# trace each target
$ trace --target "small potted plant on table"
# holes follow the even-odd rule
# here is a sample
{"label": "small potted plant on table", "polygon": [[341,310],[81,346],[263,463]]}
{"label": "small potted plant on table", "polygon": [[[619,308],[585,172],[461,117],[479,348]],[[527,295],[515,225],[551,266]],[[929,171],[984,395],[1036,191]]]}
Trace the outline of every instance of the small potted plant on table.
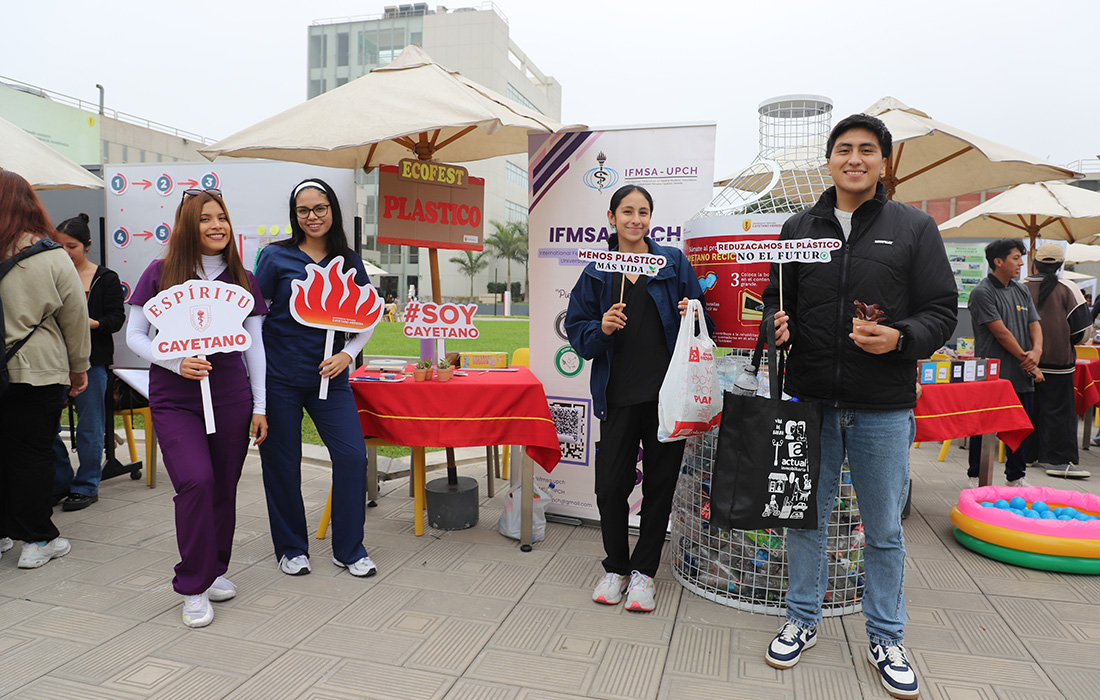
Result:
{"label": "small potted plant on table", "polygon": [[421,360],[416,365],[413,372],[415,382],[421,382],[430,380],[432,376],[432,365],[430,360]]}
{"label": "small potted plant on table", "polygon": [[441,382],[449,381],[453,376],[454,372],[454,368],[446,358],[441,358],[438,363],[436,371],[436,378]]}

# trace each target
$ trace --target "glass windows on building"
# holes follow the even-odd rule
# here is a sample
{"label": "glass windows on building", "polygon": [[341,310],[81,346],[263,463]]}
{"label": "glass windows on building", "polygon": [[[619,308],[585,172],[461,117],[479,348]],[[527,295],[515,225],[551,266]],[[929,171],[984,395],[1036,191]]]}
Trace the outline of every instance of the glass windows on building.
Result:
{"label": "glass windows on building", "polygon": [[346,67],[349,63],[349,34],[346,32],[337,32],[336,53],[337,67]]}
{"label": "glass windows on building", "polygon": [[506,161],[506,176],[508,181],[526,188],[528,187],[528,174],[526,169],[515,164],[510,161]]}
{"label": "glass windows on building", "polygon": [[323,33],[310,35],[309,42],[309,66],[312,68],[323,68],[327,66],[327,35]]}
{"label": "glass windows on building", "polygon": [[508,85],[507,94],[508,98],[520,104],[541,114],[542,112],[510,83]]}
{"label": "glass windows on building", "polygon": [[507,223],[516,222],[527,222],[528,218],[528,211],[527,207],[521,205],[506,199],[505,202],[505,218]]}

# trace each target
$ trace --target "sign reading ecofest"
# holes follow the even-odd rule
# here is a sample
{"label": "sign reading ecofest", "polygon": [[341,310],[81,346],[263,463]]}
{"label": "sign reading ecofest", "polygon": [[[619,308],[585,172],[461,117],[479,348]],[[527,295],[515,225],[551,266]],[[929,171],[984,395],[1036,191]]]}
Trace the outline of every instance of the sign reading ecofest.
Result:
{"label": "sign reading ecofest", "polygon": [[[544,385],[561,444],[563,458],[551,476],[536,465],[536,483],[552,495],[551,512],[592,521],[600,519],[594,496],[595,449],[599,420],[593,415],[588,364],[570,347],[563,324],[571,290],[588,261],[635,273],[629,266],[650,263],[647,256],[608,256],[607,240],[610,233],[607,215],[611,195],[624,184],[642,185],[654,198],[649,237],[662,246],[683,247],[686,222],[711,201],[714,164],[715,128],[713,124],[695,125],[646,127],[530,136],[529,141],[529,191],[530,282],[532,290],[530,312],[530,367]],[[641,499],[640,486],[631,497],[632,511],[636,515]]]}
{"label": "sign reading ecofest", "polygon": [[379,171],[379,191],[378,242],[383,244],[406,245],[420,247],[479,251],[483,249],[484,179],[470,176],[465,168],[436,162],[405,159],[396,166],[380,166]]}
{"label": "sign reading ecofest", "polygon": [[[144,304],[143,313],[157,331],[152,343],[153,357],[161,360],[192,357],[203,359],[210,354],[229,352],[242,352],[251,346],[251,336],[244,330],[243,322],[254,307],[254,299],[250,292],[234,284],[204,280],[191,280],[165,290]],[[200,380],[200,392],[202,396],[206,431],[209,435],[216,431],[208,376]]]}

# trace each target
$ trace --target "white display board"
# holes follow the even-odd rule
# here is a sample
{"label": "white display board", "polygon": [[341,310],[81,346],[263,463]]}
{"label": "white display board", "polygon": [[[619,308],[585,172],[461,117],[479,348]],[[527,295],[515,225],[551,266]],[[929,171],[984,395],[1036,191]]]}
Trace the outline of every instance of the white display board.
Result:
{"label": "white display board", "polygon": [[[291,191],[298,182],[309,177],[322,178],[333,188],[340,200],[346,233],[351,244],[356,207],[354,171],[275,161],[231,159],[226,161],[183,163],[154,163],[123,165],[107,165],[103,168],[107,240],[106,250],[107,266],[119,274],[127,299],[150,262],[165,254],[178,206],[185,190],[215,188],[221,191],[232,222],[238,248],[246,268],[253,269],[258,251],[269,243],[289,237],[288,203]],[[148,363],[134,355],[125,344],[125,326],[115,336],[114,367],[143,369]]]}
{"label": "white display board", "polygon": [[[530,368],[544,385],[562,445],[562,460],[550,475],[536,466],[536,483],[553,496],[550,512],[588,520],[599,520],[594,491],[595,442],[598,438],[598,419],[593,415],[588,364],[570,346],[563,326],[570,293],[586,263],[578,257],[578,249],[607,250],[609,198],[624,184],[637,184],[648,190],[654,199],[650,236],[659,244],[682,248],[685,222],[711,201],[716,130],[713,124],[642,127],[530,136],[529,144],[530,219]],[[632,513],[636,515],[641,497],[640,486],[631,497]]]}

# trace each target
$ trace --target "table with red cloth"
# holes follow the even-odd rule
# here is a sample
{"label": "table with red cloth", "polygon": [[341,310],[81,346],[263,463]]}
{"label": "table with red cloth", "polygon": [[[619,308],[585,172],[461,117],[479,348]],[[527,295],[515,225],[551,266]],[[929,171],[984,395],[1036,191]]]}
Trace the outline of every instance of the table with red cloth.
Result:
{"label": "table with red cloth", "polygon": [[1019,401],[1010,381],[999,379],[989,381],[934,384],[922,385],[922,396],[917,400],[914,412],[916,423],[916,442],[941,441],[983,434],[983,447],[979,479],[981,485],[990,485],[992,478],[993,436],[998,437],[1010,448],[1015,450],[1033,429],[1032,423]]}
{"label": "table with red cloth", "polygon": [[1089,448],[1091,435],[1091,423],[1089,415],[1090,409],[1100,403],[1100,359],[1077,359],[1074,377],[1075,408],[1077,415],[1083,418],[1082,447]]}
{"label": "table with red cloth", "polygon": [[526,447],[521,471],[523,528],[521,542],[526,549],[531,543],[534,461],[548,472],[554,469],[561,457],[559,442],[542,384],[526,367],[515,367],[505,371],[466,370],[466,376],[456,376],[446,383],[435,380],[416,383],[411,375],[399,382],[357,381],[355,377],[377,377],[378,373],[360,369],[353,372],[351,385],[359,412],[364,435],[383,439],[392,444],[413,447],[413,474],[416,515],[416,535],[423,534],[424,447],[459,447],[501,445],[521,445]]}

